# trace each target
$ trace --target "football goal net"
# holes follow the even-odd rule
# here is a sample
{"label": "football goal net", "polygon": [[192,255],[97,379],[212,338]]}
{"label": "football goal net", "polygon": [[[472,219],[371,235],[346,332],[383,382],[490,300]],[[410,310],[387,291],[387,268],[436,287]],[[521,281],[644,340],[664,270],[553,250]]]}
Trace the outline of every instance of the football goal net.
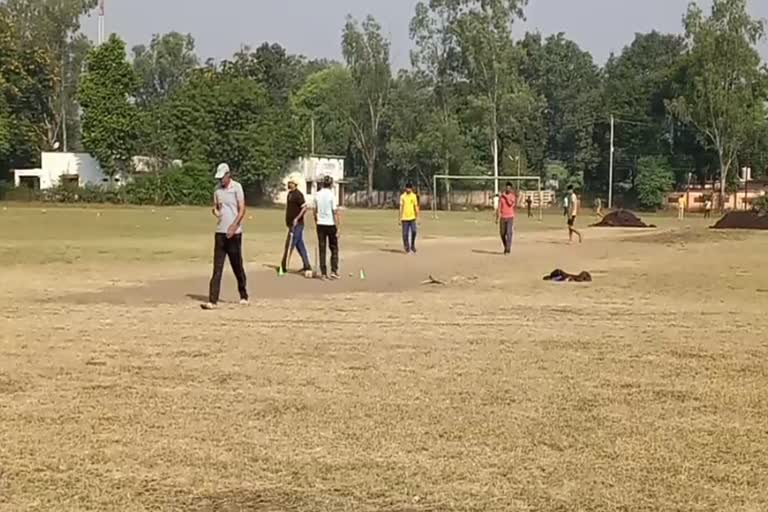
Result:
{"label": "football goal net", "polygon": [[[468,183],[477,182],[491,182],[494,186],[494,191],[492,195],[492,204],[485,206],[491,206],[495,209],[498,203],[497,189],[500,194],[506,182],[516,183],[518,192],[518,208],[525,207],[527,198],[531,198],[532,208],[537,208],[539,220],[543,220],[543,212],[545,200],[541,177],[535,176],[495,176],[435,175],[433,179],[433,191],[431,204],[434,218],[438,218],[437,212],[439,207],[438,188],[439,183],[447,185],[453,181]],[[472,193],[462,189],[461,194],[466,196],[464,202],[473,202]],[[526,185],[535,183],[535,190],[520,190],[520,184]],[[448,192],[445,203],[449,205],[453,203],[453,192]]]}

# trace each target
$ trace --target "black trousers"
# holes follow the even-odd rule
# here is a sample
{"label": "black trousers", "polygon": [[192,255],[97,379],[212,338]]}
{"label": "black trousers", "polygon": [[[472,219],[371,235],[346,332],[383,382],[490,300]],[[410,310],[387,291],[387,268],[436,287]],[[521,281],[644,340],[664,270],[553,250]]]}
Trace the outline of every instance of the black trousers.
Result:
{"label": "black trousers", "polygon": [[321,275],[327,275],[327,262],[326,257],[327,251],[327,247],[330,246],[331,256],[331,271],[336,274],[339,269],[339,257],[338,232],[336,226],[325,226],[319,225],[317,228]]}
{"label": "black trousers", "polygon": [[243,263],[242,252],[242,235],[238,234],[228,239],[224,233],[216,233],[215,238],[213,275],[210,282],[209,293],[209,301],[214,304],[219,303],[221,282],[225,259],[229,259],[232,270],[237,280],[239,294],[241,299],[248,299],[246,276]]}

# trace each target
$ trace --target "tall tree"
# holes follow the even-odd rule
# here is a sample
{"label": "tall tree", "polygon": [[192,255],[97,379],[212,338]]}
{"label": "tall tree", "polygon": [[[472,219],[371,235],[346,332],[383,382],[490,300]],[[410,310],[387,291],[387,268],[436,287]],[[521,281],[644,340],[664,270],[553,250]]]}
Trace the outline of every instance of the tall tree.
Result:
{"label": "tall tree", "polygon": [[589,53],[583,50],[574,42],[567,39],[562,33],[548,37],[545,41],[537,34],[527,34],[520,44],[525,53],[521,73],[531,88],[545,99],[545,120],[548,158],[563,163],[577,182],[599,163],[598,150],[594,140],[596,120],[601,117],[601,82],[598,69]]}
{"label": "tall tree", "polygon": [[169,101],[164,119],[172,145],[171,157],[204,164],[211,168],[220,162],[228,162],[246,187],[253,189],[263,188],[281,173],[288,162],[300,154],[300,135],[293,113],[280,103],[276,103],[264,86],[251,79],[235,76],[231,73],[214,68],[202,68],[193,72],[190,79]]}
{"label": "tall tree", "polygon": [[126,59],[126,50],[124,42],[117,36],[113,34],[106,43],[90,51],[86,61],[86,70],[80,85],[79,97],[83,110],[83,141],[85,149],[98,160],[103,170],[110,178],[111,183],[118,173],[125,173],[131,171],[131,159],[135,154],[138,131],[138,110],[133,98],[138,89],[139,81],[131,65]]}
{"label": "tall tree", "polygon": [[134,69],[141,81],[141,87],[136,99],[144,106],[154,105],[166,99],[180,87],[184,84],[190,72],[199,65],[199,60],[195,52],[195,39],[189,34],[184,35],[176,32],[171,32],[163,35],[155,34],[148,46],[138,45],[133,48],[133,63]]}
{"label": "tall tree", "polygon": [[[431,111],[425,113],[430,125],[429,129],[422,138],[422,146],[426,144],[432,154],[431,159],[439,169],[431,169],[433,175],[437,171],[449,176],[455,170],[463,168],[466,156],[463,150],[465,145],[456,110],[456,82],[458,77],[459,53],[455,35],[450,29],[451,11],[447,5],[435,3],[431,9],[428,4],[421,2],[416,5],[415,14],[410,24],[410,34],[416,48],[411,52],[411,61],[414,68],[431,91],[431,96],[425,99]],[[450,198],[450,181],[446,179],[445,184],[448,197]],[[402,139],[400,148],[407,148],[410,141]],[[408,137],[415,142],[416,138]]]}
{"label": "tall tree", "polygon": [[352,113],[350,109],[353,90],[352,78],[348,69],[340,65],[336,65],[317,72],[309,76],[303,86],[292,96],[292,104],[299,117],[299,122],[302,129],[302,143],[305,151],[325,154],[346,155],[351,141],[351,124],[348,119]]}
{"label": "tall tree", "polygon": [[[671,122],[664,103],[673,97],[676,77],[685,48],[685,40],[677,35],[650,32],[646,34],[637,34],[631,44],[623,49],[620,55],[610,57],[605,67],[603,104],[606,111],[602,123],[612,113],[617,120],[615,134],[616,181],[626,181],[629,186],[635,185],[639,161],[644,156],[670,157],[676,145],[674,140],[675,126]],[[609,155],[607,136],[604,140],[603,154]]]}
{"label": "tall tree", "polygon": [[720,169],[721,195],[725,195],[730,172],[738,156],[750,139],[755,127],[765,121],[766,76],[756,45],[763,38],[765,29],[763,21],[752,18],[748,13],[746,0],[714,0],[710,16],[706,17],[700,7],[694,4],[690,5],[684,20],[686,36],[689,48],[685,60],[686,79],[679,97],[667,103],[670,109],[679,119],[694,126],[704,142],[716,152]]}
{"label": "tall tree", "polygon": [[355,142],[367,166],[367,183],[368,203],[372,202],[375,169],[381,145],[381,136],[382,124],[387,107],[391,83],[390,52],[390,42],[383,36],[381,26],[372,16],[368,16],[361,24],[349,16],[343,32],[342,45],[343,55],[350,72],[354,86],[351,98],[351,113],[349,120]]}
{"label": "tall tree", "polygon": [[[515,20],[522,17],[527,0],[430,0],[431,10],[447,9],[448,28],[456,40],[466,78],[471,85],[474,106],[480,110],[488,128],[487,136],[490,143],[494,174],[498,174],[500,162],[500,144],[499,137],[504,117],[510,123],[518,122],[510,116],[519,114],[523,104],[529,103],[531,98],[519,75],[519,54],[512,40],[512,26]],[[513,131],[519,132],[520,123]],[[494,185],[498,192],[498,182]],[[510,115],[505,117],[504,110]]]}
{"label": "tall tree", "polygon": [[41,125],[39,129],[42,133],[44,149],[49,149],[57,142],[64,142],[64,132],[67,112],[75,113],[77,109],[70,94],[79,75],[72,65],[73,53],[77,53],[81,42],[76,35],[80,28],[80,18],[95,8],[98,0],[6,0],[7,9],[15,26],[15,30],[22,49],[26,52],[32,51],[37,52],[45,67],[45,72],[51,78],[50,89],[39,109],[41,114]]}

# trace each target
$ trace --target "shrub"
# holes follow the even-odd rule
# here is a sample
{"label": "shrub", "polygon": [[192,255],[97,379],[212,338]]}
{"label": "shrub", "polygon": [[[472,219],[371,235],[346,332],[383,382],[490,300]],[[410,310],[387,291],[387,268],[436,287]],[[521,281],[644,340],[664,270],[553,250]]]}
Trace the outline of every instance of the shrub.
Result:
{"label": "shrub", "polygon": [[660,157],[644,157],[639,160],[635,187],[640,208],[650,210],[654,210],[658,209],[664,205],[667,194],[673,189],[674,181],[674,175],[670,168],[667,159]]}
{"label": "shrub", "polygon": [[127,201],[132,204],[143,205],[173,206],[178,205],[205,205],[211,203],[213,186],[211,171],[205,164],[190,163],[180,167],[174,167],[160,172],[137,176],[123,188],[123,192]]}
{"label": "shrub", "polygon": [[762,214],[768,214],[768,196],[763,196],[758,198],[754,201],[752,205],[753,209],[757,211]]}

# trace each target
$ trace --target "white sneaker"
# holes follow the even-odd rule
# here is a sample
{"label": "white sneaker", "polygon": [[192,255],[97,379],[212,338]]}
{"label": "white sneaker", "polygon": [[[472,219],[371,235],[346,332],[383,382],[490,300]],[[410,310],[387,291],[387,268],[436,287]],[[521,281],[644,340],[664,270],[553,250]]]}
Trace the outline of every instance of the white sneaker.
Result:
{"label": "white sneaker", "polygon": [[332,280],[337,280],[341,279],[340,275],[339,274],[334,272],[335,273],[331,273],[330,278]]}
{"label": "white sneaker", "polygon": [[217,309],[217,305],[209,302],[207,303],[201,304],[201,309],[206,310],[213,310]]}
{"label": "white sneaker", "polygon": [[306,270],[304,273],[304,277],[307,279],[311,279],[315,276],[314,275],[312,270]]}
{"label": "white sneaker", "polygon": [[239,302],[240,305],[243,306],[249,306],[250,303],[248,299],[241,299]]}

